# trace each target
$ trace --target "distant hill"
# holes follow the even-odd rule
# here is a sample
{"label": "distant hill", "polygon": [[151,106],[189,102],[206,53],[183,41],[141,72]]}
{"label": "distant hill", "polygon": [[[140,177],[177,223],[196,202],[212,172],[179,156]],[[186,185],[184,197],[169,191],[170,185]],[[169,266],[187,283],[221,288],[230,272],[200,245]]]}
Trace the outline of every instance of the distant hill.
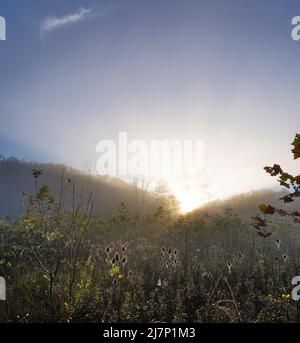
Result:
{"label": "distant hill", "polygon": [[259,212],[259,205],[264,203],[269,204],[278,208],[293,210],[300,210],[300,199],[290,204],[284,204],[282,201],[278,200],[288,192],[284,191],[273,191],[269,189],[255,191],[232,196],[232,197],[222,200],[218,200],[212,201],[200,208],[195,210],[190,214],[192,217],[196,217],[206,215],[222,214],[229,209],[242,218],[247,220]]}
{"label": "distant hill", "polygon": [[[172,203],[166,199],[166,195],[160,197],[152,192],[143,191],[137,188],[134,184],[126,182],[119,178],[113,178],[106,176],[94,176],[72,168],[59,164],[43,164],[18,160],[14,158],[9,158],[5,159],[0,159],[0,216],[5,216],[11,218],[18,218],[21,214],[21,204],[22,194],[25,194],[25,200],[30,195],[35,194],[35,180],[32,173],[33,169],[40,170],[43,174],[37,179],[40,186],[44,184],[48,185],[52,194],[58,198],[61,189],[62,171],[64,176],[63,181],[65,209],[70,209],[72,202],[72,193],[73,181],[75,184],[75,200],[76,204],[81,204],[83,209],[86,204],[91,193],[94,203],[94,214],[103,215],[116,210],[121,202],[125,202],[128,207],[131,211],[141,211],[145,213],[155,210],[158,206]],[[261,190],[252,192],[236,195],[224,200],[218,200],[212,201],[187,215],[191,217],[212,216],[216,214],[223,214],[226,210],[230,209],[242,218],[248,220],[254,215],[258,213],[258,206],[263,203],[269,204],[281,208],[300,210],[300,200],[291,204],[285,205],[278,199],[287,192],[277,192],[270,190]],[[176,208],[173,198],[173,208]]]}
{"label": "distant hill", "polygon": [[14,158],[0,159],[0,215],[12,218],[20,217],[21,211],[21,204],[22,194],[26,193],[25,198],[35,193],[35,180],[33,176],[32,170],[35,169],[42,171],[42,175],[38,178],[38,185],[45,184],[49,186],[51,193],[57,197],[59,196],[61,185],[62,171],[64,175],[63,185],[65,209],[70,209],[72,202],[72,194],[73,182],[75,182],[75,198],[77,204],[81,203],[84,208],[91,193],[94,201],[94,214],[104,214],[117,209],[121,202],[125,202],[131,211],[143,211],[147,212],[156,208],[159,204],[160,199],[154,196],[152,193],[140,190],[133,184],[128,183],[118,178],[112,178],[105,176],[94,176],[62,165],[54,164],[42,164],[31,162],[21,161]]}

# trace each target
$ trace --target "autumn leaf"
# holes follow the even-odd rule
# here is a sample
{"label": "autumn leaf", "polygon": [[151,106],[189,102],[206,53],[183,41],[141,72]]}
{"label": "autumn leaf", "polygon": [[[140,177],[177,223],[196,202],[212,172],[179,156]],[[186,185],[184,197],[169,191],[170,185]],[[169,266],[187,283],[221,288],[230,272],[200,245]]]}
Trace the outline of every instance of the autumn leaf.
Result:
{"label": "autumn leaf", "polygon": [[[282,186],[286,187],[290,192],[279,199],[285,203],[292,203],[296,197],[300,197],[300,175],[294,176],[288,173],[283,171],[279,164],[274,164],[271,168],[271,166],[264,167],[265,171],[272,176],[279,176],[277,180],[280,184]],[[300,224],[300,212],[296,211],[293,212],[275,208],[270,205],[262,204],[259,207],[260,211],[265,215],[270,215],[277,214],[282,217],[286,217],[287,216],[291,218],[295,224]],[[272,233],[268,233],[264,230],[268,223],[265,219],[263,219],[259,216],[252,218],[255,219],[255,223],[253,225],[256,229],[259,236],[263,237],[267,237]],[[294,159],[300,158],[300,134],[296,134],[294,140],[291,144],[293,147],[292,151],[294,155]]]}
{"label": "autumn leaf", "polygon": [[280,176],[280,180],[284,181],[284,182],[288,180],[294,181],[294,177],[290,174],[285,172]]}
{"label": "autumn leaf", "polygon": [[290,214],[286,211],[281,209],[277,209],[276,212],[278,214],[283,217],[287,216]]}
{"label": "autumn leaf", "polygon": [[283,186],[289,189],[290,187],[291,186],[287,183],[283,181],[281,181],[279,180],[281,186]]}
{"label": "autumn leaf", "polygon": [[276,176],[283,173],[282,169],[281,169],[280,165],[276,164],[274,164],[273,167],[267,166],[268,167],[264,167],[264,170],[272,176]]}
{"label": "autumn leaf", "polygon": [[296,148],[292,149],[292,151],[294,155],[294,159],[296,159],[300,157],[300,147],[294,147]]}
{"label": "autumn leaf", "polygon": [[300,134],[296,134],[295,138],[294,139],[294,140],[291,145],[295,148],[292,149],[292,151],[294,155],[294,159],[296,159],[300,157]]}
{"label": "autumn leaf", "polygon": [[271,232],[264,232],[260,231],[256,233],[258,234],[258,235],[264,238],[266,238],[270,236],[271,234]]}
{"label": "autumn leaf", "polygon": [[289,194],[285,196],[280,198],[281,201],[282,199],[284,203],[290,203],[294,201],[291,194]]}
{"label": "autumn leaf", "polygon": [[295,181],[299,186],[300,184],[300,175],[294,177]]}
{"label": "autumn leaf", "polygon": [[257,217],[253,217],[253,218],[255,221],[254,227],[259,230],[263,227],[266,227],[267,225],[267,221],[259,216],[255,216]]}
{"label": "autumn leaf", "polygon": [[270,205],[262,204],[259,207],[261,212],[265,214],[274,214],[275,212],[275,208]]}

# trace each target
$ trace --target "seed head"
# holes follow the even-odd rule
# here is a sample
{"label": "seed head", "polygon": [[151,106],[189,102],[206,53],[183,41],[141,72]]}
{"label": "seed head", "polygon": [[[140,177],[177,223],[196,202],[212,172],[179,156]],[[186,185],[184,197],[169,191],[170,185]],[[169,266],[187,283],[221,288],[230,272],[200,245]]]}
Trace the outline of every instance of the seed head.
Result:
{"label": "seed head", "polygon": [[123,267],[127,262],[127,258],[125,255],[122,259],[122,261]]}
{"label": "seed head", "polygon": [[278,249],[279,249],[281,245],[281,241],[282,240],[278,239],[276,241],[275,239],[275,244],[276,244]]}

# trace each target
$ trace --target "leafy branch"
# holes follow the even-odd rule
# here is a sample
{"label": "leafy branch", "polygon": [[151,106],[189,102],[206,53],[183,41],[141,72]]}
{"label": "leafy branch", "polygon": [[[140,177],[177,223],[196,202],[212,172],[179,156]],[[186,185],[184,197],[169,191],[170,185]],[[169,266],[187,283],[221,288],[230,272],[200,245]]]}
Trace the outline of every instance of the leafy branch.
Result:
{"label": "leafy branch", "polygon": [[[284,171],[279,164],[275,164],[272,166],[268,166],[264,167],[264,170],[273,177],[277,177],[277,181],[284,187],[288,190],[288,194],[285,195],[279,199],[285,203],[291,203],[300,196],[300,175],[294,176],[289,173]],[[253,225],[257,231],[258,235],[265,238],[271,235],[271,232],[267,231],[268,224],[268,220],[266,219],[266,215],[274,215],[276,214],[283,217],[291,218],[295,224],[300,224],[300,211],[288,211],[280,208],[276,208],[270,205],[264,204],[259,205],[260,212],[264,215],[264,219],[259,215],[253,217],[254,221],[255,221]],[[300,134],[296,134],[295,138],[291,144],[292,146],[292,151],[294,158],[294,160],[300,158]]]}

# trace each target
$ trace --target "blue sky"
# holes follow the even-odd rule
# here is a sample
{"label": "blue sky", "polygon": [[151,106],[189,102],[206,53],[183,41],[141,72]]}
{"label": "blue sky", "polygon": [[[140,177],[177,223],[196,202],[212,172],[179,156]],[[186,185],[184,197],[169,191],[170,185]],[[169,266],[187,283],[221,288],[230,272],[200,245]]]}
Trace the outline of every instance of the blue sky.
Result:
{"label": "blue sky", "polygon": [[[0,15],[5,17],[7,22],[7,41],[0,43],[0,153],[30,160],[61,162],[80,168],[95,164],[98,157],[94,150],[98,141],[105,138],[114,139],[120,131],[128,131],[130,138],[153,139],[204,139],[206,147],[208,175],[216,190],[223,186],[226,194],[269,186],[271,182],[262,169],[264,165],[279,162],[288,168],[298,167],[291,160],[289,143],[299,128],[300,43],[291,40],[291,18],[300,14],[300,1],[257,1],[235,0],[202,1],[152,0],[101,1],[81,0],[65,1],[12,0],[0,2]],[[47,23],[53,24],[45,29]]]}

